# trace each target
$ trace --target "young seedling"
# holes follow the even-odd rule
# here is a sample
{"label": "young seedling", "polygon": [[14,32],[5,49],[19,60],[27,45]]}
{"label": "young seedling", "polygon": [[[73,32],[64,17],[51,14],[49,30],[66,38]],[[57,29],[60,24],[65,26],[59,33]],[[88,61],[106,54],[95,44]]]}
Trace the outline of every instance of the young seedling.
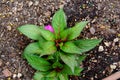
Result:
{"label": "young seedling", "polygon": [[66,16],[62,8],[54,14],[51,25],[41,26],[40,27],[35,25],[30,24],[24,25],[18,28],[19,31],[28,37],[36,41],[34,42],[29,44],[25,49],[23,53],[24,58],[25,58],[32,67],[37,70],[34,76],[34,80],[68,80],[68,76],[71,75],[75,75],[79,76],[81,71],[84,69],[80,67],[80,65],[85,58],[87,56],[84,54],[82,54],[92,49],[101,42],[101,39],[85,39],[77,40],[77,38],[80,34],[81,32],[88,22],[89,21],[83,21],[78,23],[74,26],[70,28],[67,27]]}

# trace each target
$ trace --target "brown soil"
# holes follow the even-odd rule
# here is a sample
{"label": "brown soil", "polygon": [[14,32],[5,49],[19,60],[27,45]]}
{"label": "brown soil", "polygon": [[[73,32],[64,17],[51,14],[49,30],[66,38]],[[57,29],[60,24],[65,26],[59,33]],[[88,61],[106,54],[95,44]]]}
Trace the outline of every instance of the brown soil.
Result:
{"label": "brown soil", "polygon": [[[24,24],[33,24],[37,25],[48,24],[51,22],[51,18],[57,9],[58,9],[64,5],[64,10],[67,16],[68,21],[68,25],[69,27],[73,26],[76,22],[84,20],[87,20],[91,22],[86,26],[86,27],[79,38],[103,38],[103,42],[94,49],[86,53],[88,55],[82,65],[84,69],[79,77],[71,77],[72,80],[100,80],[107,76],[108,76],[115,72],[120,71],[120,19],[120,1],[118,0],[0,0],[0,80],[32,80],[32,77],[35,71],[28,65],[26,61],[22,59],[21,55],[26,45],[33,41],[29,39],[18,32],[17,27],[18,27]],[[3,71],[6,70],[7,68],[9,72],[5,75]],[[10,77],[5,77],[5,76],[9,76]]]}

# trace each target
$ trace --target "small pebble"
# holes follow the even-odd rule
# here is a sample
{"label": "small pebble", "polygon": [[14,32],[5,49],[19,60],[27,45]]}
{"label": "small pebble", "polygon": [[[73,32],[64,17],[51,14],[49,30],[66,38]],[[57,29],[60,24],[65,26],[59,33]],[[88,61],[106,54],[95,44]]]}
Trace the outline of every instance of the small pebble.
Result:
{"label": "small pebble", "polygon": [[98,10],[102,9],[101,8],[101,3],[98,3]]}
{"label": "small pebble", "polygon": [[13,74],[13,78],[16,78],[18,76],[15,74]]}
{"label": "small pebble", "polygon": [[28,4],[29,7],[32,6],[33,2],[31,0]]}
{"label": "small pebble", "polygon": [[114,41],[114,42],[118,42],[119,40],[119,38],[115,38]]}
{"label": "small pebble", "polygon": [[105,71],[101,72],[104,74],[105,74]]}
{"label": "small pebble", "polygon": [[4,56],[6,55],[1,55],[2,58],[6,57]]}
{"label": "small pebble", "polygon": [[90,29],[91,34],[94,34],[95,33],[95,29],[96,28],[92,27]]}
{"label": "small pebble", "polygon": [[113,34],[116,34],[116,31],[113,29],[108,29],[108,33],[109,32]]}
{"label": "small pebble", "polygon": [[11,63],[9,62],[4,63],[7,65],[8,65]]}
{"label": "small pebble", "polygon": [[10,32],[11,29],[11,26],[7,26],[7,28]]}
{"label": "small pebble", "polygon": [[111,70],[112,69],[115,69],[116,67],[116,65],[110,65]]}
{"label": "small pebble", "polygon": [[98,52],[99,50],[99,52],[104,51],[104,50],[103,46],[99,46]]}
{"label": "small pebble", "polygon": [[39,3],[39,1],[35,1],[34,5],[36,5],[36,7]]}
{"label": "small pebble", "polygon": [[52,12],[48,11],[45,13],[44,12],[45,16],[50,17],[51,13]]}
{"label": "small pebble", "polygon": [[5,77],[8,77],[12,75],[12,73],[7,69],[5,69],[2,71]]}
{"label": "small pebble", "polygon": [[94,19],[90,22],[93,23],[97,20],[95,19]]}
{"label": "small pebble", "polygon": [[92,60],[92,62],[97,62],[97,60]]}
{"label": "small pebble", "polygon": [[100,25],[101,30],[102,29],[105,29],[107,27],[103,25]]}
{"label": "small pebble", "polygon": [[111,43],[109,42],[104,42],[105,46],[109,47]]}
{"label": "small pebble", "polygon": [[92,78],[91,76],[90,80],[94,80],[93,76]]}
{"label": "small pebble", "polygon": [[22,77],[22,75],[23,74],[19,73],[17,75],[18,78]]}
{"label": "small pebble", "polygon": [[118,37],[120,37],[120,34],[118,34]]}

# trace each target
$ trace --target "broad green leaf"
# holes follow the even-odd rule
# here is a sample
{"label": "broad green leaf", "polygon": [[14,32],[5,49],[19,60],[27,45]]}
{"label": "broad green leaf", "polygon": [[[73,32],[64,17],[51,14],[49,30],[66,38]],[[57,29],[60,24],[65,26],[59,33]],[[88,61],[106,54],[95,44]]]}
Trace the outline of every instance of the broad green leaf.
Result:
{"label": "broad green leaf", "polygon": [[65,29],[67,30],[63,30],[60,34],[60,38],[63,40],[67,40],[68,37],[70,33],[69,34],[69,29]]}
{"label": "broad green leaf", "polygon": [[[53,73],[48,71],[46,72],[36,72],[33,78],[35,79],[33,80],[59,80],[55,77],[52,77]],[[48,75],[47,76],[48,73],[52,73]],[[48,77],[49,76],[51,77]]]}
{"label": "broad green leaf", "polygon": [[72,75],[73,73],[71,69],[68,65],[65,64],[62,71],[60,72],[63,74],[65,74]]}
{"label": "broad green leaf", "polygon": [[75,41],[74,40],[74,44],[78,47],[79,47],[81,52],[85,52],[91,50],[92,49],[101,42],[101,39],[84,39]]}
{"label": "broad green leaf", "polygon": [[83,21],[79,23],[78,23],[73,27],[68,29],[69,34],[68,35],[67,39],[70,40],[72,40],[78,37],[83,29],[86,25],[88,22],[89,21]]}
{"label": "broad green leaf", "polygon": [[53,68],[60,67],[58,68],[63,68],[63,66],[60,62],[56,62],[52,65]]}
{"label": "broad green leaf", "polygon": [[45,76],[47,77],[56,77],[57,74],[56,71],[51,71],[50,73]]}
{"label": "broad green leaf", "polygon": [[25,49],[23,53],[24,54],[36,54],[34,53],[39,54],[41,53],[41,50],[39,46],[38,42],[33,42],[35,43],[30,43]]}
{"label": "broad green leaf", "polygon": [[75,67],[75,70],[74,75],[79,76],[80,76],[80,72],[84,69],[83,68],[77,67]]}
{"label": "broad green leaf", "polygon": [[25,56],[27,60],[32,67],[37,70],[43,71],[47,71],[52,68],[51,67],[51,66],[49,62],[42,58],[38,56],[30,54],[25,54]]}
{"label": "broad green leaf", "polygon": [[51,41],[55,40],[55,37],[53,33],[48,30],[42,29],[40,27],[40,32],[42,36],[43,37],[47,40],[51,40]]}
{"label": "broad green leaf", "polygon": [[81,54],[81,52],[79,48],[72,42],[69,41],[69,42],[64,43],[63,46],[60,46],[60,49],[65,52],[68,53],[72,53],[72,54],[76,53],[77,54]]}
{"label": "broad green leaf", "polygon": [[46,55],[54,54],[57,50],[56,45],[55,47],[55,42],[51,41],[47,41],[42,44],[44,45],[40,47],[42,47],[42,51],[41,56]]}
{"label": "broad green leaf", "polygon": [[62,53],[61,52],[60,57],[64,63],[70,67],[73,73],[74,73],[75,66],[77,66],[77,62],[74,55]]}
{"label": "broad green leaf", "polygon": [[29,24],[21,26],[18,28],[19,31],[28,37],[34,40],[38,40],[41,34],[40,35],[40,30],[38,26]]}
{"label": "broad green leaf", "polygon": [[77,23],[74,27],[70,28],[67,29],[62,31],[60,34],[61,39],[63,40],[68,39],[68,40],[72,40],[78,37],[85,26],[88,22],[86,21],[82,21],[84,22]]}
{"label": "broad green leaf", "polygon": [[57,39],[60,35],[60,32],[64,30],[64,28],[66,28],[67,27],[66,16],[63,10],[64,9],[61,9],[55,13],[52,20],[52,26],[53,26]]}
{"label": "broad green leaf", "polygon": [[79,76],[81,71],[84,69],[77,66],[75,67],[74,72],[75,73],[72,72],[69,66],[65,65],[64,66],[64,67],[61,73],[63,74],[74,75]]}
{"label": "broad green leaf", "polygon": [[54,59],[53,55],[49,55],[46,60],[53,60]]}
{"label": "broad green leaf", "polygon": [[38,43],[41,49],[42,48],[43,48],[45,42],[48,42],[41,36],[39,39]]}
{"label": "broad green leaf", "polygon": [[86,57],[86,55],[77,55],[76,58],[78,63],[82,63],[83,59],[84,61]]}
{"label": "broad green leaf", "polygon": [[59,52],[60,53],[59,51],[58,51],[54,53],[55,62],[59,62],[60,58]]}
{"label": "broad green leaf", "polygon": [[33,80],[40,80],[45,76],[41,73],[43,72],[37,72],[35,73],[33,78],[35,79]]}
{"label": "broad green leaf", "polygon": [[55,77],[45,77],[40,80],[59,80]]}
{"label": "broad green leaf", "polygon": [[62,80],[68,80],[68,78],[67,74],[59,74],[59,79]]}

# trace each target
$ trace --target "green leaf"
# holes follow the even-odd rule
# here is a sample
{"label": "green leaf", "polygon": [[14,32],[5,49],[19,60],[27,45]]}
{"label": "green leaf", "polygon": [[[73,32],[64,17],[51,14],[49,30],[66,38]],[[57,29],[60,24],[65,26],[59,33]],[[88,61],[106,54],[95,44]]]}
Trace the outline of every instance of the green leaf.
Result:
{"label": "green leaf", "polygon": [[54,56],[55,61],[54,59],[55,62],[59,62],[60,58],[59,53],[61,52],[57,51],[56,51],[53,56]]}
{"label": "green leaf", "polygon": [[69,29],[65,29],[67,30],[63,30],[60,34],[60,38],[63,40],[67,40],[67,39],[69,35],[70,34]]}
{"label": "green leaf", "polygon": [[70,67],[73,73],[74,73],[75,66],[77,66],[77,62],[74,55],[68,54],[60,53],[60,57],[64,63]]}
{"label": "green leaf", "polygon": [[42,51],[41,56],[46,55],[54,54],[57,50],[56,45],[55,47],[55,42],[51,41],[46,41],[48,42],[44,42],[41,47],[42,49]]}
{"label": "green leaf", "polygon": [[63,74],[65,74],[72,75],[73,73],[71,69],[68,65],[65,64],[62,71],[60,72]]}
{"label": "green leaf", "polygon": [[83,29],[86,25],[88,22],[89,21],[83,21],[81,22],[76,24],[74,27],[70,28],[69,28],[68,32],[69,32],[67,39],[70,40],[72,40],[78,37]]}
{"label": "green leaf", "polygon": [[38,56],[30,54],[25,54],[25,56],[27,60],[32,67],[37,70],[43,71],[47,71],[52,68],[51,67],[51,66],[49,62],[42,58]]}
{"label": "green leaf", "polygon": [[67,27],[66,16],[63,10],[64,9],[61,9],[57,11],[54,15],[52,21],[52,26],[53,26],[57,39],[60,35],[60,32],[64,30],[64,28],[66,28]]}
{"label": "green leaf", "polygon": [[42,29],[40,29],[40,32],[42,36],[43,37],[47,40],[51,40],[51,41],[55,40],[55,37],[53,33],[48,30]]}
{"label": "green leaf", "polygon": [[35,43],[30,43],[25,49],[23,53],[23,57],[25,53],[26,54],[36,54],[34,53],[39,54],[41,53],[41,50],[39,46],[38,42],[33,42]]}
{"label": "green leaf", "polygon": [[38,43],[41,49],[42,48],[43,48],[45,42],[48,42],[41,36],[39,39]]}
{"label": "green leaf", "polygon": [[62,80],[68,80],[68,78],[67,74],[59,74],[59,79]]}
{"label": "green leaf", "polygon": [[80,73],[83,69],[84,68],[76,67],[75,66],[75,71],[73,75],[80,76]]}
{"label": "green leaf", "polygon": [[101,42],[101,39],[86,39],[84,40],[85,39],[81,40],[74,41],[74,44],[78,47],[79,47],[81,52],[85,52],[91,50],[92,49]]}
{"label": "green leaf", "polygon": [[78,55],[76,56],[77,60],[78,63],[82,63],[83,59],[84,61],[86,57],[86,55]]}
{"label": "green leaf", "polygon": [[64,43],[63,46],[60,46],[60,49],[65,52],[68,53],[70,53],[75,54],[73,53],[77,54],[81,54],[80,49],[73,43],[69,41],[69,42]]}
{"label": "green leaf", "polygon": [[35,79],[33,80],[40,80],[45,76],[41,73],[43,72],[37,72],[35,73],[33,78]]}
{"label": "green leaf", "polygon": [[83,21],[79,23],[78,23],[73,27],[62,31],[60,34],[61,39],[63,40],[67,39],[68,40],[72,40],[78,37],[83,29],[86,25],[88,22],[87,21]]}
{"label": "green leaf", "polygon": [[50,73],[45,76],[47,77],[56,77],[57,74],[56,71],[51,71]]}
{"label": "green leaf", "polygon": [[53,55],[49,55],[46,59],[47,60],[54,60],[54,59]]}
{"label": "green leaf", "polygon": [[63,66],[60,62],[56,62],[52,65],[53,68],[60,67],[58,68],[63,68]]}
{"label": "green leaf", "polygon": [[26,25],[20,26],[18,29],[19,31],[28,37],[34,40],[38,40],[40,36],[40,31],[39,27],[35,25],[28,24]]}
{"label": "green leaf", "polygon": [[33,78],[35,79],[33,80],[59,80],[56,78],[56,74],[55,71],[49,72],[50,71],[46,72],[36,72]]}
{"label": "green leaf", "polygon": [[40,80],[59,80],[55,77],[45,77]]}
{"label": "green leaf", "polygon": [[63,74],[74,75],[79,76],[81,71],[84,69],[82,68],[81,68],[78,66],[75,67],[74,72],[75,73],[72,72],[69,66],[65,65],[64,66],[64,67],[61,73]]}

